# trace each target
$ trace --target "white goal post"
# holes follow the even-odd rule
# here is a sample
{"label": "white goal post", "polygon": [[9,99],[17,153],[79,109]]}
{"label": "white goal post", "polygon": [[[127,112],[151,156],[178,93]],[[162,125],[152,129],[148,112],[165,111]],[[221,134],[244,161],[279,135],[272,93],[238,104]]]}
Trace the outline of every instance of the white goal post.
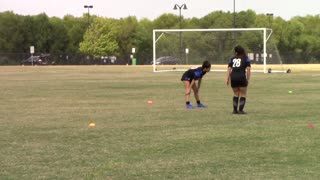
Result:
{"label": "white goal post", "polygon": [[[280,53],[268,54],[267,44],[272,34],[272,29],[266,28],[222,28],[220,29],[153,29],[153,59],[152,63],[154,72],[173,71],[183,71],[195,65],[199,65],[204,60],[208,60],[213,64],[226,65],[228,60],[233,54],[233,48],[237,45],[243,46],[246,50],[246,52],[251,60],[256,59],[252,62],[260,65],[256,65],[262,69],[252,70],[254,71],[268,73],[267,63],[276,57]],[[212,71],[225,71],[226,68],[220,70],[212,67]],[[280,64],[282,60],[278,58],[276,64]],[[286,72],[282,70],[279,72]]]}

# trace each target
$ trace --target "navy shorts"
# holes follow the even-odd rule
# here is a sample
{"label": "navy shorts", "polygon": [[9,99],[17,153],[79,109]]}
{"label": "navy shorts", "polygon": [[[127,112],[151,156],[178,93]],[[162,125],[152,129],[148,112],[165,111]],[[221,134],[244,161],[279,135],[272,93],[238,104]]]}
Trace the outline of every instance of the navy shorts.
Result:
{"label": "navy shorts", "polygon": [[243,87],[247,87],[248,83],[246,77],[244,76],[231,76],[231,86],[232,88]]}
{"label": "navy shorts", "polygon": [[181,78],[181,81],[187,81],[191,82],[192,81],[192,77],[191,79],[190,75],[188,71],[184,73]]}

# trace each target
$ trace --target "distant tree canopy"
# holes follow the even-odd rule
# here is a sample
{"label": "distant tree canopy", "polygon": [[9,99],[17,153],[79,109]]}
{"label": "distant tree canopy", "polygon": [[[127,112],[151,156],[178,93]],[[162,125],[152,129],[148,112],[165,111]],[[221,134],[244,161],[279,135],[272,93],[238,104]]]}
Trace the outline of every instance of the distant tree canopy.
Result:
{"label": "distant tree canopy", "polygon": [[117,54],[118,48],[119,50],[119,45],[117,39],[117,38],[119,31],[119,26],[116,21],[110,19],[106,19],[98,17],[99,18],[95,18],[94,22],[89,26],[85,34],[84,33],[84,38],[82,42],[80,42],[80,47],[79,49],[82,53],[98,58],[107,54]]}
{"label": "distant tree canopy", "polygon": [[[75,17],[71,15],[67,15],[62,18],[53,17],[49,17],[44,13],[33,16],[22,16],[10,11],[0,13],[0,56],[4,57],[4,54],[28,54],[30,50],[29,46],[35,46],[36,52],[41,53],[51,53],[57,64],[64,64],[68,63],[77,64],[81,64],[78,57],[82,56],[95,58],[97,59],[103,56],[115,56],[123,62],[129,62],[132,48],[136,49],[137,64],[143,64],[150,63],[152,56],[152,29],[176,29],[180,28],[180,20],[178,15],[174,14],[163,14],[154,20],[150,20],[145,18],[140,20],[133,16],[117,19],[93,16],[90,16],[90,20],[88,25],[88,17],[86,13],[81,17]],[[271,17],[264,14],[256,14],[252,9],[234,14],[230,12],[216,11],[212,12],[201,18],[182,18],[181,26],[185,29],[222,28],[251,28],[268,27],[273,29],[273,39],[278,50],[283,59],[283,63],[320,63],[320,15],[303,17],[297,16],[287,21],[279,17]],[[19,64],[20,59],[0,58],[0,64]],[[177,44],[170,44],[170,48],[176,48]],[[201,41],[200,37],[197,41]]]}

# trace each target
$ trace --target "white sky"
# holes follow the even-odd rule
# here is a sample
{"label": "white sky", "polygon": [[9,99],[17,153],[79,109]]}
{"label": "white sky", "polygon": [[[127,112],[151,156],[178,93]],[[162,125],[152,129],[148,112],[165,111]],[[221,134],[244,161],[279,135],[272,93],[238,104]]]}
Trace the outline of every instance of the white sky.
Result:
{"label": "white sky", "polygon": [[74,16],[79,17],[88,10],[83,7],[85,5],[94,5],[93,9],[90,9],[90,13],[99,16],[117,18],[126,17],[130,15],[135,16],[139,19],[146,18],[152,20],[158,17],[164,13],[170,13],[179,14],[179,10],[173,10],[174,4],[186,4],[189,10],[182,10],[181,12],[184,17],[190,18],[195,17],[200,18],[213,11],[221,10],[225,12],[229,11],[233,13],[233,6],[235,1],[235,6],[236,12],[243,11],[250,9],[254,10],[258,14],[274,13],[274,16],[279,16],[286,20],[288,20],[295,16],[318,15],[320,14],[320,0],[5,0],[0,0],[0,12],[6,11],[8,10],[21,15],[34,15],[45,12],[49,17],[56,16],[61,18],[65,15],[70,14]]}

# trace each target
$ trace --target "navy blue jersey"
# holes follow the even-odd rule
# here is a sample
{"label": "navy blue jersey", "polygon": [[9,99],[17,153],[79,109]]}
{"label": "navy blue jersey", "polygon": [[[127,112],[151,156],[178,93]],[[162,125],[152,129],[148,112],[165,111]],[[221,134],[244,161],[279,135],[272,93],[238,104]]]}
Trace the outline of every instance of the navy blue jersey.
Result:
{"label": "navy blue jersey", "polygon": [[231,67],[232,69],[230,77],[231,79],[231,86],[232,88],[241,87],[247,87],[248,84],[246,76],[246,68],[251,66],[250,63],[250,59],[246,57],[242,58],[238,57],[232,57],[229,62],[228,67]]}
{"label": "navy blue jersey", "polygon": [[202,67],[197,67],[199,68],[191,69],[187,70],[183,75],[181,79],[181,81],[187,81],[198,80],[202,78],[206,73],[207,72],[203,71]]}
{"label": "navy blue jersey", "polygon": [[239,57],[234,57],[232,58],[231,58],[229,62],[228,67],[231,67],[232,69],[231,75],[234,74],[241,75],[245,76],[246,69],[247,67],[251,67],[250,60],[248,57],[241,58]]}

